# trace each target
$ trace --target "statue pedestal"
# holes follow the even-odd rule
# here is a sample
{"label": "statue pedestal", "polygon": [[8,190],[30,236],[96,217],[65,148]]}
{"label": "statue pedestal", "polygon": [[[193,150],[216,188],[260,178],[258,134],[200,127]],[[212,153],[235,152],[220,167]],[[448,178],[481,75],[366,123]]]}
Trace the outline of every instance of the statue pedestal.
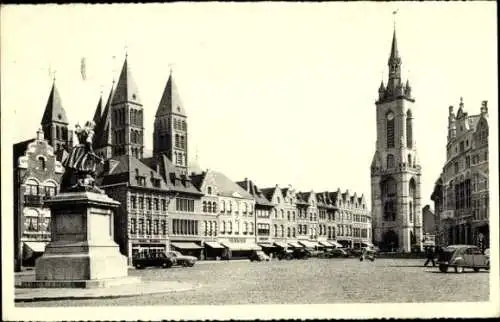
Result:
{"label": "statue pedestal", "polygon": [[52,235],[51,242],[46,246],[45,253],[37,260],[35,270],[36,280],[23,283],[21,287],[81,287],[85,288],[102,287],[139,282],[138,278],[127,278],[127,259],[119,251],[119,246],[113,241],[113,213],[112,209],[118,207],[119,203],[106,195],[92,192],[69,192],[59,194],[48,200],[47,204],[51,210],[51,223]]}

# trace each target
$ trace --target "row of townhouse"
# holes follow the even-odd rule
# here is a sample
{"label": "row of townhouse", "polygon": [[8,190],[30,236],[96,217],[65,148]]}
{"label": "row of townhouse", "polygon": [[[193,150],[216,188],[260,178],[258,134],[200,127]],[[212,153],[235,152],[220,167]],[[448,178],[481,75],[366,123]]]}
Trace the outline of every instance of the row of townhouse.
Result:
{"label": "row of townhouse", "polygon": [[[149,157],[145,151],[144,126],[145,111],[127,57],[123,64],[117,83],[113,82],[106,104],[100,96],[93,118],[95,124],[92,145],[95,153],[106,161],[98,170],[96,182],[110,196],[121,203],[114,215],[114,236],[122,252],[130,259],[137,253],[167,251],[173,249],[202,258],[231,257],[243,256],[246,252],[263,248],[271,249],[279,244],[286,246],[321,242],[336,241],[349,246],[371,242],[371,218],[364,197],[340,192],[297,192],[291,187],[275,187],[259,189],[250,179],[234,182],[220,172],[210,170],[202,171],[189,167],[188,146],[189,129],[186,112],[171,72],[157,106],[153,128],[153,151]],[[60,163],[65,154],[73,145],[73,137],[62,101],[54,80],[36,138],[14,144],[14,202],[15,208],[14,237],[16,269],[33,261],[33,257],[43,252],[45,244],[50,240],[50,210],[44,206],[44,200],[59,191],[63,168]]]}
{"label": "row of townhouse", "polygon": [[436,181],[431,198],[434,202],[435,216],[437,231],[437,242],[442,245],[455,244],[472,244],[477,245],[483,249],[490,247],[489,206],[489,164],[488,160],[489,146],[488,142],[489,134],[489,118],[487,101],[482,101],[479,114],[469,115],[465,110],[462,98],[459,104],[458,112],[454,113],[453,106],[449,106],[446,162],[443,167],[442,172]]}

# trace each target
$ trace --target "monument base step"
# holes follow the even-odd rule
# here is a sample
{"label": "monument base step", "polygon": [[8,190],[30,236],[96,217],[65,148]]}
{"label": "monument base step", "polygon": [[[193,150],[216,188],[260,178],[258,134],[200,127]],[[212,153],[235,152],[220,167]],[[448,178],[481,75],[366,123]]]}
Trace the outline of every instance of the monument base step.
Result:
{"label": "monument base step", "polygon": [[23,281],[16,287],[23,288],[87,288],[85,289],[94,288],[104,288],[108,287],[140,283],[141,279],[138,277],[132,277],[128,276],[126,277],[122,277],[105,279],[85,280],[41,280]]}

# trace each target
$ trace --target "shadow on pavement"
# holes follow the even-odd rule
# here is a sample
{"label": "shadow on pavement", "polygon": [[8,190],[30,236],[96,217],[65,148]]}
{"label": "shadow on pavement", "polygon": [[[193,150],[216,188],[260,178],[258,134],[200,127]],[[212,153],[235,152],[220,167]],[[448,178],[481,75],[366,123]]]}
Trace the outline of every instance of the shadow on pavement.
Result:
{"label": "shadow on pavement", "polygon": [[[426,268],[426,266],[420,265],[386,265],[386,267],[417,267]],[[427,268],[433,267],[431,266],[427,266]],[[434,267],[437,268],[437,267],[438,266]]]}
{"label": "shadow on pavement", "polygon": [[471,271],[465,271],[461,273],[456,273],[452,270],[449,271],[445,273],[441,272],[439,270],[437,271],[425,271],[428,273],[446,274],[452,274],[456,275],[467,274],[480,274],[489,273],[489,271],[481,271],[477,272]]}

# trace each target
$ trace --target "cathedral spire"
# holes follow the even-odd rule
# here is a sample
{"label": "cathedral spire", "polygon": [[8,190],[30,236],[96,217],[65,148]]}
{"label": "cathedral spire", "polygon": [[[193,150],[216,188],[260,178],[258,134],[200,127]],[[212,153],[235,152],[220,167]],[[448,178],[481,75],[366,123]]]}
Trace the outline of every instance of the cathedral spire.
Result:
{"label": "cathedral spire", "polygon": [[125,58],[119,78],[116,87],[112,102],[113,105],[120,103],[133,103],[137,105],[142,105],[139,96],[138,88],[132,75],[128,61],[128,54]]}
{"label": "cathedral spire", "polygon": [[169,77],[164,90],[156,113],[156,117],[172,113],[184,116],[186,116],[185,109],[184,111],[183,105],[172,74],[172,70],[170,67]]}

